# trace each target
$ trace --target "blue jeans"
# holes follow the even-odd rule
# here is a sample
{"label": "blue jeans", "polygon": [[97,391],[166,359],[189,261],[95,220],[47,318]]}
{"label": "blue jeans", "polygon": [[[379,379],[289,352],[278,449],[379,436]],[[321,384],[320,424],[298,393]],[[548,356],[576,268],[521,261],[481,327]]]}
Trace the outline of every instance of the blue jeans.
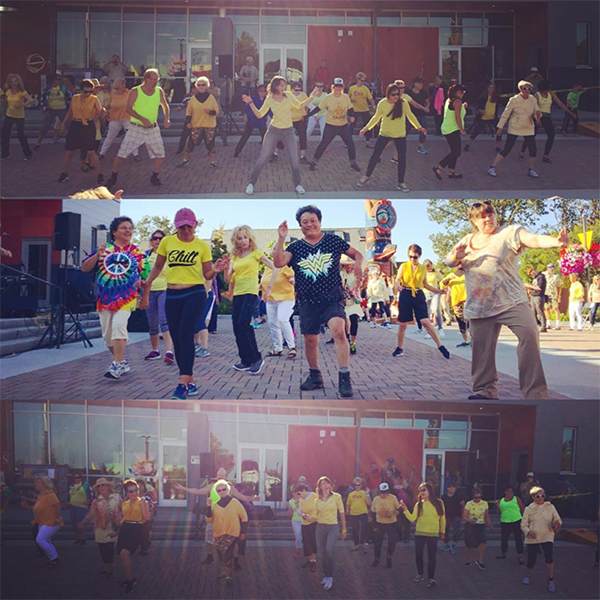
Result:
{"label": "blue jeans", "polygon": [[455,546],[462,535],[463,531],[462,525],[460,517],[456,516],[457,517],[446,517],[445,545],[450,545],[450,533],[452,529],[452,540]]}
{"label": "blue jeans", "polygon": [[85,518],[88,513],[88,509],[86,508],[70,505],[69,509],[71,525],[72,525],[76,540],[81,540],[85,539],[85,535],[83,530],[77,528],[77,525]]}

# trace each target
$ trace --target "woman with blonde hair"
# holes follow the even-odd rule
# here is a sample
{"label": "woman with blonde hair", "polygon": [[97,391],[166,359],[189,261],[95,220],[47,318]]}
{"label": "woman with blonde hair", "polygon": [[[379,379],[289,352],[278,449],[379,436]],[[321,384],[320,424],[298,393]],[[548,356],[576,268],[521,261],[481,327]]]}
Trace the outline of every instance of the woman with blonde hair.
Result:
{"label": "woman with blonde hair", "polygon": [[577,274],[571,273],[569,276],[570,285],[569,292],[569,310],[570,330],[575,331],[576,327],[578,331],[583,331],[583,308],[585,301],[585,290],[583,284],[580,282]]}
{"label": "woman with blonde hair", "polygon": [[226,281],[233,286],[232,312],[233,328],[239,355],[241,361],[232,366],[236,371],[247,371],[252,375],[259,374],[265,361],[258,349],[254,330],[251,323],[255,305],[258,297],[259,285],[259,267],[261,263],[271,269],[275,268],[272,261],[266,257],[263,251],[258,249],[253,231],[248,225],[242,225],[234,228],[231,239],[232,251],[231,267],[226,276]]}
{"label": "woman with blonde hair", "polygon": [[346,502],[346,511],[352,525],[353,538],[354,544],[352,551],[358,551],[361,544],[365,553],[368,551],[367,531],[368,517],[368,512],[371,505],[371,500],[369,496],[363,488],[363,479],[360,477],[355,477],[352,484],[355,489],[349,493]]}
{"label": "woman with blonde hair", "polygon": [[447,255],[445,262],[451,268],[457,268],[461,263],[464,270],[467,295],[463,313],[468,320],[471,332],[473,393],[468,399],[498,399],[498,377],[495,358],[497,343],[502,325],[506,326],[518,337],[519,384],[525,399],[546,399],[547,387],[540,353],[538,329],[519,271],[519,255],[527,248],[558,248],[569,243],[568,232],[564,228],[557,237],[534,234],[517,225],[499,225],[496,211],[491,201],[479,201],[472,204],[467,214],[474,231],[462,238]]}
{"label": "woman with blonde hair", "polygon": [[35,540],[38,547],[43,551],[47,558],[51,567],[56,567],[59,563],[58,553],[52,542],[52,538],[64,524],[61,514],[61,507],[60,502],[55,492],[52,480],[47,475],[36,475],[34,478],[35,492],[39,495],[32,506],[27,499],[21,499],[21,507],[32,510],[34,514],[33,524],[38,526],[38,531]]}
{"label": "woman with blonde hair", "polygon": [[24,87],[23,81],[20,75],[11,72],[8,77],[5,86],[6,90],[3,97],[3,101],[7,103],[1,135],[1,158],[6,159],[10,158],[10,137],[13,125],[16,125],[18,138],[22,148],[26,162],[32,158],[32,153],[25,135],[25,108],[30,106],[36,102],[27,92]]}

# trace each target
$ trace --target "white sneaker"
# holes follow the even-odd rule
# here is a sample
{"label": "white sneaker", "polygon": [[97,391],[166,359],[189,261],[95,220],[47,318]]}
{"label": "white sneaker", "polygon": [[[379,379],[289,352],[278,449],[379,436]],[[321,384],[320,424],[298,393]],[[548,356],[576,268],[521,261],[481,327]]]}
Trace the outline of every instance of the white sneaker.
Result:
{"label": "white sneaker", "polygon": [[122,373],[121,368],[121,363],[119,363],[115,361],[113,361],[104,376],[108,378],[119,379]]}
{"label": "white sneaker", "polygon": [[533,169],[529,169],[528,172],[528,176],[534,178],[538,178],[539,176],[539,174]]}
{"label": "white sneaker", "polygon": [[424,339],[431,339],[431,335],[428,333],[426,333],[424,337]]}
{"label": "white sneaker", "polygon": [[325,577],[321,580],[320,584],[322,585],[325,585],[328,579],[327,577]]}
{"label": "white sneaker", "polygon": [[364,187],[366,184],[370,179],[370,177],[365,176],[361,176],[357,182],[356,186],[357,185],[359,187]]}
{"label": "white sneaker", "polygon": [[328,577],[326,582],[324,585],[324,589],[326,590],[330,590],[332,588],[333,582],[333,577]]}
{"label": "white sneaker", "polygon": [[411,191],[405,183],[402,183],[397,186],[397,188],[398,190],[405,193],[409,193]]}
{"label": "white sneaker", "polygon": [[493,177],[497,177],[497,175],[496,168],[492,166],[490,167],[489,167],[487,171],[488,175]]}
{"label": "white sneaker", "polygon": [[254,193],[254,185],[251,183],[249,183],[245,191],[246,194],[249,195],[253,195]]}
{"label": "white sneaker", "polygon": [[440,339],[446,338],[445,337],[445,333],[444,329],[438,329],[437,332]]}
{"label": "white sneaker", "polygon": [[128,373],[132,370],[131,369],[126,358],[120,363],[121,373],[122,374]]}
{"label": "white sneaker", "polygon": [[376,328],[376,324],[373,320],[370,325],[371,328]]}
{"label": "white sneaker", "polygon": [[295,189],[295,190],[297,194],[301,195],[305,194],[306,190],[301,185],[297,185]]}
{"label": "white sneaker", "polygon": [[419,329],[417,328],[414,333],[417,334],[421,334],[423,330],[421,329]]}

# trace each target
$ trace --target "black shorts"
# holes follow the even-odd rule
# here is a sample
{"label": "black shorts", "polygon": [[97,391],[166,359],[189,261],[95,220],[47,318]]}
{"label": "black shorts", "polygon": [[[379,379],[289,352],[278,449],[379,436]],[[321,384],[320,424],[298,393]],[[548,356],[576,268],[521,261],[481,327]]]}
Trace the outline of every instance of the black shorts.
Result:
{"label": "black shorts", "polygon": [[116,550],[118,555],[122,549],[124,549],[129,551],[132,556],[135,553],[141,543],[143,532],[143,523],[132,522],[124,521],[120,527]]}
{"label": "black shorts", "polygon": [[405,288],[400,293],[398,305],[399,314],[398,317],[398,323],[409,323],[416,319],[417,320],[421,320],[429,318],[426,299],[423,290],[417,290],[416,295],[413,297],[411,289]]}
{"label": "black shorts", "polygon": [[114,556],[115,546],[114,542],[107,542],[105,543],[98,543],[98,546],[101,557],[103,563],[108,564],[113,564],[114,560]]}
{"label": "black shorts", "polygon": [[80,149],[86,151],[95,151],[97,146],[95,138],[96,136],[96,130],[95,123],[91,120],[89,120],[86,125],[78,121],[71,121],[65,143],[65,150],[72,151]]}
{"label": "black shorts", "polygon": [[342,298],[327,301],[316,304],[308,303],[299,304],[300,327],[302,335],[316,335],[320,333],[321,325],[326,325],[331,318],[338,317],[346,320],[345,304]]}
{"label": "black shorts", "polygon": [[305,558],[313,554],[317,554],[316,532],[317,524],[316,522],[308,525],[303,524],[301,529],[302,533],[303,551]]}
{"label": "black shorts", "polygon": [[486,544],[486,524],[476,524],[466,523],[465,530],[465,544],[467,548],[477,548],[481,544]]}

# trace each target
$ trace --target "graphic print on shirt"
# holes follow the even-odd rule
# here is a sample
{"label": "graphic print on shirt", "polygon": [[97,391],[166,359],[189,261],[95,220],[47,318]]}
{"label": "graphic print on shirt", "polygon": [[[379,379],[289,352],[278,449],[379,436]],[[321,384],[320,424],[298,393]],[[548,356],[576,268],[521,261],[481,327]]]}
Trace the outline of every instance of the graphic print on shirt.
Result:
{"label": "graphic print on shirt", "polygon": [[318,275],[327,275],[328,272],[332,264],[333,253],[322,253],[320,249],[315,253],[310,255],[297,263],[300,268],[302,273],[307,277],[316,282]]}
{"label": "graphic print on shirt", "polygon": [[186,252],[187,251],[175,249],[170,251],[167,257],[167,261],[170,268],[181,266],[186,267],[192,266],[196,264],[196,260],[199,256],[199,252],[195,250]]}

